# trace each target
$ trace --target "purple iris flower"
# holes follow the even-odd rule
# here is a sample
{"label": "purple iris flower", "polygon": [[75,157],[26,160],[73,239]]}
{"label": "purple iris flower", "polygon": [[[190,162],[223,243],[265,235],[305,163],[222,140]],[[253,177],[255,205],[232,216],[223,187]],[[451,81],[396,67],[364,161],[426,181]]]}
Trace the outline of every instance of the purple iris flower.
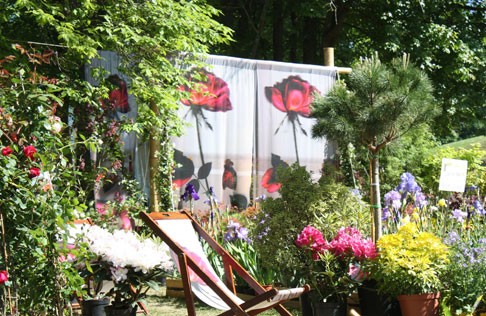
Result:
{"label": "purple iris flower", "polygon": [[460,209],[456,209],[452,212],[452,216],[459,222],[464,222],[464,218],[468,216],[467,212],[461,211]]}
{"label": "purple iris flower", "polygon": [[225,241],[228,242],[237,241],[235,240],[240,239],[247,242],[248,243],[252,242],[251,241],[248,236],[248,229],[245,229],[247,228],[241,226],[238,222],[234,222],[230,220],[227,226],[227,230],[224,236]]}
{"label": "purple iris flower", "polygon": [[382,213],[382,221],[386,221],[391,215],[391,212],[390,212],[388,207],[384,207],[386,208],[383,208]]}
{"label": "purple iris flower", "polygon": [[260,196],[256,198],[256,201],[261,202],[265,200],[266,199],[266,195],[264,194],[260,195]]}
{"label": "purple iris flower", "polygon": [[415,197],[415,204],[420,207],[422,208],[428,205],[428,200],[427,202],[426,195],[424,193],[420,192],[416,192]]}
{"label": "purple iris flower", "polygon": [[445,239],[445,243],[449,245],[452,245],[458,242],[461,238],[459,234],[455,231],[451,231]]}
{"label": "purple iris flower", "polygon": [[483,206],[479,200],[480,199],[476,199],[473,203],[473,205],[474,209],[480,213],[482,215],[486,215],[486,214],[485,210]]}
{"label": "purple iris flower", "polygon": [[353,188],[355,189],[351,189],[351,193],[355,196],[361,199],[362,197],[361,191],[359,189]]}
{"label": "purple iris flower", "polygon": [[400,178],[402,182],[397,186],[396,190],[402,192],[420,192],[421,190],[420,186],[417,183],[414,176],[410,173],[407,172],[402,174]]}
{"label": "purple iris flower", "polygon": [[397,210],[401,208],[402,204],[401,198],[401,194],[397,191],[393,190],[385,194],[384,199],[385,199],[385,203],[387,206],[391,206],[395,209]]}
{"label": "purple iris flower", "polygon": [[181,199],[184,201],[197,200],[199,200],[199,197],[197,193],[193,184],[189,183],[186,186],[185,191],[183,195],[181,195]]}

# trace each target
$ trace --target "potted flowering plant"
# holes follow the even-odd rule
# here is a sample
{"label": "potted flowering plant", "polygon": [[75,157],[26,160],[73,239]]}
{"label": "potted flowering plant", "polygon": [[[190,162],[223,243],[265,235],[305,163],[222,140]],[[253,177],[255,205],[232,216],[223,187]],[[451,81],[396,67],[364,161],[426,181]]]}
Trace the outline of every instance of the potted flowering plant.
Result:
{"label": "potted flowering plant", "polygon": [[354,292],[365,277],[365,275],[360,268],[360,264],[365,260],[375,258],[377,254],[374,243],[369,239],[364,238],[356,228],[350,227],[341,228],[333,239],[329,242],[325,240],[322,233],[312,226],[306,226],[298,236],[295,242],[296,246],[301,248],[308,260],[308,277],[314,292],[312,299],[314,310],[318,306],[317,302],[330,302],[338,304],[342,314],[346,314],[346,302],[350,294]]}
{"label": "potted flowering plant", "polygon": [[[443,287],[443,275],[449,261],[449,249],[440,238],[429,232],[420,232],[415,223],[411,222],[403,226],[399,227],[397,233],[385,235],[378,240],[377,245],[379,253],[378,257],[370,263],[372,276],[378,283],[379,291],[398,298],[403,315],[436,315],[438,311],[438,298]],[[425,301],[431,309],[425,314],[415,311],[410,311],[406,306],[405,301],[417,298],[411,295],[427,296],[427,300],[433,300],[433,302]]]}
{"label": "potted flowering plant", "polygon": [[84,275],[93,277],[97,281],[111,279],[114,287],[106,294],[114,299],[106,309],[131,309],[136,310],[136,303],[145,296],[148,289],[158,287],[155,278],[171,273],[174,267],[168,248],[163,244],[157,244],[151,239],[144,239],[132,231],[120,230],[111,231],[97,226],[90,226],[84,235],[84,240],[88,247],[85,257],[77,258],[85,263]]}

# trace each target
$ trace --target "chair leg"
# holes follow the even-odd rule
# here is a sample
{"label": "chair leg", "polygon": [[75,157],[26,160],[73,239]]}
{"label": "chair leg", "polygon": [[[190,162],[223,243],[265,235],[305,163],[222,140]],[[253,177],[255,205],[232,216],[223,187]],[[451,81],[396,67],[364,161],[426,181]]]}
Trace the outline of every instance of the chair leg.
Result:
{"label": "chair leg", "polygon": [[181,277],[183,282],[184,292],[185,299],[187,308],[188,316],[196,316],[194,300],[193,298],[189,276],[189,272],[187,266],[187,260],[185,255],[180,255],[179,258],[178,256],[181,273]]}
{"label": "chair leg", "polygon": [[292,316],[292,315],[283,305],[279,304],[274,307],[278,312],[280,315],[285,316]]}

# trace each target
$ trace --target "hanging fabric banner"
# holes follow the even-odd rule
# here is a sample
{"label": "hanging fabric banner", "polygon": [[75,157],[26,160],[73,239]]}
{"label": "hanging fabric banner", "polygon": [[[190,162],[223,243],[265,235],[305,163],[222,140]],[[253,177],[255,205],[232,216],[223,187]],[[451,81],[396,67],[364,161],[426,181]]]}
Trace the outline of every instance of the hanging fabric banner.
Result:
{"label": "hanging fabric banner", "polygon": [[[334,156],[333,147],[324,139],[313,139],[310,131],[315,121],[309,117],[314,93],[325,94],[335,82],[337,71],[335,67],[253,60],[222,56],[208,55],[206,68],[190,69],[188,73],[189,79],[196,85],[179,87],[187,92],[188,98],[180,101],[179,115],[186,123],[183,136],[174,139],[176,168],[173,179],[174,201],[175,208],[185,207],[180,199],[189,183],[201,197],[195,204],[195,209],[208,210],[208,206],[204,204],[211,196],[224,206],[246,208],[259,195],[277,196],[281,184],[275,179],[275,171],[280,166],[288,166],[294,163],[305,166],[315,179],[319,178],[324,160]],[[132,135],[123,135],[124,149],[135,163],[135,176],[147,194],[149,186],[147,146],[136,141]],[[117,75],[118,57],[112,52],[101,52],[102,59],[94,61],[88,68],[102,66],[111,74]],[[130,95],[128,111],[120,114],[134,119],[137,115],[135,102]],[[97,197],[101,200],[110,198],[106,193]],[[89,74],[86,80],[96,84]],[[120,77],[126,83],[126,78]]]}
{"label": "hanging fabric banner", "polygon": [[[208,201],[205,193],[210,191],[223,205],[245,208],[252,198],[263,194],[277,196],[280,185],[275,178],[275,171],[278,166],[296,163],[304,166],[318,178],[325,158],[326,141],[313,139],[311,135],[311,128],[314,122],[309,116],[314,93],[326,93],[333,84],[336,76],[336,68],[319,66],[252,60],[212,55],[207,59],[208,67],[196,70],[204,79],[198,77],[194,89],[185,89],[191,94],[187,100],[182,100],[182,106],[179,113],[188,123],[183,136],[175,140],[176,152],[176,161],[179,165],[174,181],[174,185],[178,191],[174,195],[176,199],[183,194],[186,184],[192,184],[201,196],[201,201]],[[196,203],[196,208],[209,208],[201,203]]]}

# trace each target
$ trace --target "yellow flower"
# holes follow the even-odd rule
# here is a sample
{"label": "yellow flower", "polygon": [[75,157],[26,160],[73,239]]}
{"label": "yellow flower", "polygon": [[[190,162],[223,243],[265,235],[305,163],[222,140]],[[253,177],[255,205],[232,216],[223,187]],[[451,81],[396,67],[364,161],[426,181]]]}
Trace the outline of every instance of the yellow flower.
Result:
{"label": "yellow flower", "polygon": [[446,202],[445,199],[441,199],[437,202],[437,206],[441,207],[445,207],[446,206]]}

